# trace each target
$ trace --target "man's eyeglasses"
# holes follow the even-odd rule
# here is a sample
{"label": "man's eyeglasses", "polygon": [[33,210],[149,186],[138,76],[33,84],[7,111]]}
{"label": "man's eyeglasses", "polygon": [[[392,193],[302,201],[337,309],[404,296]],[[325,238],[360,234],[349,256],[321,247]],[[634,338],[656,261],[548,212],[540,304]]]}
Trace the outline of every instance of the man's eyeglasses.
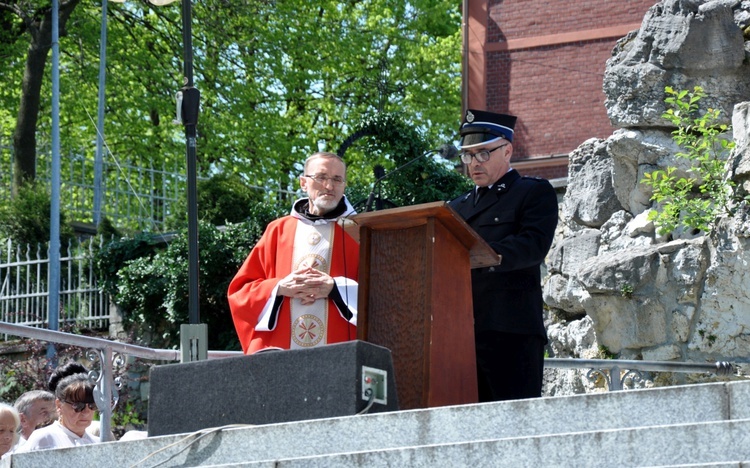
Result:
{"label": "man's eyeglasses", "polygon": [[480,163],[488,161],[491,153],[495,151],[508,145],[510,143],[506,143],[495,148],[490,150],[486,150],[475,153],[465,152],[461,152],[460,157],[461,161],[466,164],[470,164],[474,157]]}
{"label": "man's eyeglasses", "polygon": [[330,181],[333,185],[338,186],[343,185],[346,181],[342,177],[338,176],[331,177],[324,175],[316,174],[318,175],[306,175],[303,177],[307,177],[321,184],[325,185]]}
{"label": "man's eyeglasses", "polygon": [[91,402],[92,403],[78,402],[72,402],[64,400],[61,400],[65,403],[69,404],[73,408],[76,413],[81,413],[88,406],[89,410],[96,411],[97,407],[95,403]]}

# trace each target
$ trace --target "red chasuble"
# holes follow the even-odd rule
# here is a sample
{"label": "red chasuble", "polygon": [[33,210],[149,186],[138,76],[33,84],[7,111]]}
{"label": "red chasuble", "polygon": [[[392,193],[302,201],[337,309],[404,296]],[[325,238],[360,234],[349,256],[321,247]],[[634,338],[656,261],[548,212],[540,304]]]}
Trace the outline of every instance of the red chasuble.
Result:
{"label": "red chasuble", "polygon": [[[228,298],[233,320],[245,355],[262,349],[272,347],[288,349],[347,341],[356,339],[356,309],[359,256],[359,244],[334,221],[322,228],[321,233],[333,226],[328,254],[329,262],[325,269],[319,268],[333,277],[343,302],[347,304],[348,310],[342,313],[330,298],[314,301],[319,312],[317,318],[312,314],[306,314],[299,302],[284,296],[279,308],[275,292],[278,282],[292,272],[300,258],[300,248],[305,248],[298,235],[295,245],[298,223],[305,223],[300,229],[315,229],[315,223],[292,215],[272,221],[230,284],[228,291]],[[322,327],[325,331],[324,339],[316,334]],[[347,321],[346,317],[350,311],[354,315]],[[313,243],[316,235],[307,236]],[[292,339],[293,327],[296,338]],[[305,321],[308,316],[314,319]]]}

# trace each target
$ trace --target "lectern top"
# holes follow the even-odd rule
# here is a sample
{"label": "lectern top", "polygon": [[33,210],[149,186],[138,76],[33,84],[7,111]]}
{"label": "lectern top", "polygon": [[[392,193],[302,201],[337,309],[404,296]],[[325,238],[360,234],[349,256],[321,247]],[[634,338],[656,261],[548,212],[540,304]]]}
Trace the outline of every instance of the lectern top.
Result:
{"label": "lectern top", "polygon": [[434,218],[450,231],[463,246],[470,251],[471,268],[487,267],[500,264],[501,258],[459,215],[444,201],[428,203],[359,214],[351,218],[352,224],[345,227],[351,236],[359,241],[359,231],[363,228],[373,230],[394,230],[405,229],[425,224],[429,218]]}

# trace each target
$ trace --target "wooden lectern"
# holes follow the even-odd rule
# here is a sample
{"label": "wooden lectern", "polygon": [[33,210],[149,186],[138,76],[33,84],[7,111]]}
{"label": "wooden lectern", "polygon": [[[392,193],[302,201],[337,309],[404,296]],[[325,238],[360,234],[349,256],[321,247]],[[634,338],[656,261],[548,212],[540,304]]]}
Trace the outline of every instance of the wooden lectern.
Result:
{"label": "wooden lectern", "polygon": [[498,265],[501,257],[444,202],[431,203],[360,214],[352,218],[357,226],[349,229],[360,240],[360,260],[358,310],[358,339],[388,348],[392,354],[400,409],[409,409],[472,403],[477,403],[477,389],[470,268]]}

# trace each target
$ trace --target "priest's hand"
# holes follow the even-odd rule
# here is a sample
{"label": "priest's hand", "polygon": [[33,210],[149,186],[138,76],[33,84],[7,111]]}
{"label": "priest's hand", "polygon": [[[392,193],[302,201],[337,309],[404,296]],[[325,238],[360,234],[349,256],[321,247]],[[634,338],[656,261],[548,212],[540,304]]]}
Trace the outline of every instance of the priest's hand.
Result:
{"label": "priest's hand", "polygon": [[299,299],[303,305],[308,305],[319,299],[328,297],[335,284],[332,277],[327,274],[315,269],[311,267],[303,267],[291,273],[279,282],[278,295]]}

